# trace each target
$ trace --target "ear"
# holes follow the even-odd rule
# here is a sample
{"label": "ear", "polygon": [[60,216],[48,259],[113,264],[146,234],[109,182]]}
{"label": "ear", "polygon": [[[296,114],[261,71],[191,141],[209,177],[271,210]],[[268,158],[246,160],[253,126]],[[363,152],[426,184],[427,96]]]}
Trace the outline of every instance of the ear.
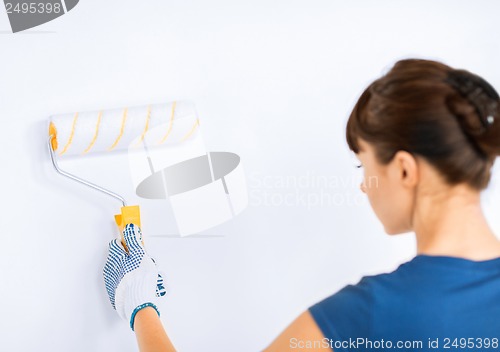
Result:
{"label": "ear", "polygon": [[400,150],[395,155],[391,163],[394,167],[394,175],[403,185],[407,187],[412,187],[416,186],[419,180],[419,167],[418,160],[410,153],[406,151]]}

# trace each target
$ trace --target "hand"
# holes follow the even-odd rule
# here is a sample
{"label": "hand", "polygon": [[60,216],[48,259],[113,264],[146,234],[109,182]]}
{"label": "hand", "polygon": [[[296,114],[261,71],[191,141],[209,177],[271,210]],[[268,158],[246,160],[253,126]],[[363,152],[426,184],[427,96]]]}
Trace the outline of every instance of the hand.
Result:
{"label": "hand", "polygon": [[142,234],[140,228],[133,224],[129,224],[124,227],[123,235],[127,247],[129,251],[127,252],[123,247],[120,240],[116,239],[110,242],[108,257],[103,271],[106,288],[112,305],[119,315],[122,318],[129,322],[132,330],[133,330],[135,314],[141,309],[150,306],[154,308],[159,316],[159,311],[157,305],[158,298],[166,294],[162,278],[153,259],[146,253],[142,243]]}

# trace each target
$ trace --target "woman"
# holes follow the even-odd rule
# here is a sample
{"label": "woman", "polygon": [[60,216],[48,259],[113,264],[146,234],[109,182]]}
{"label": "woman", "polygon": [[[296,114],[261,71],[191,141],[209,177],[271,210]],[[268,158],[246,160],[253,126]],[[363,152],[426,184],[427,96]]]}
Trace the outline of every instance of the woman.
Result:
{"label": "woman", "polygon": [[[368,196],[371,206],[389,235],[415,231],[418,255],[389,273],[363,277],[357,285],[348,285],[336,293],[311,307],[298,317],[265,351],[359,351],[387,349],[400,350],[441,350],[445,349],[500,350],[500,243],[486,221],[480,205],[480,192],[487,187],[491,177],[491,168],[500,150],[500,99],[493,87],[480,77],[467,71],[454,69],[436,61],[410,59],[398,61],[389,72],[369,85],[362,94],[349,117],[346,136],[349,147],[358,157],[364,170],[364,181],[360,188]],[[141,351],[175,351],[163,330],[153,306],[140,309],[144,303],[154,303],[157,272],[154,265],[142,248],[138,229],[131,227],[126,237],[129,247],[138,248],[140,256],[126,254],[116,241],[111,243],[109,262],[118,254],[123,261],[132,260],[141,261],[140,266],[124,276],[125,284],[107,286],[111,296],[140,297],[134,300],[126,298],[124,317],[135,325]],[[126,264],[119,264],[105,272],[106,283],[115,272],[126,272]]]}

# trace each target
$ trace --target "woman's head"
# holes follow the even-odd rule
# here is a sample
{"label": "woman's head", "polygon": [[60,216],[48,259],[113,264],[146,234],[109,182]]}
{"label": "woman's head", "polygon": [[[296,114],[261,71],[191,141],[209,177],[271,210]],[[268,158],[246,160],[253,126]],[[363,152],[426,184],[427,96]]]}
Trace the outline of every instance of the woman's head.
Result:
{"label": "woman's head", "polygon": [[418,59],[408,59],[397,62],[389,72],[369,85],[361,95],[348,120],[346,134],[348,145],[360,158],[365,168],[365,181],[364,188],[377,215],[384,224],[388,233],[398,233],[411,230],[411,215],[416,198],[416,188],[432,191],[444,188],[469,190],[477,193],[487,187],[491,177],[491,168],[495,159],[500,153],[500,98],[491,85],[478,76],[465,70],[457,70],[438,62]]}

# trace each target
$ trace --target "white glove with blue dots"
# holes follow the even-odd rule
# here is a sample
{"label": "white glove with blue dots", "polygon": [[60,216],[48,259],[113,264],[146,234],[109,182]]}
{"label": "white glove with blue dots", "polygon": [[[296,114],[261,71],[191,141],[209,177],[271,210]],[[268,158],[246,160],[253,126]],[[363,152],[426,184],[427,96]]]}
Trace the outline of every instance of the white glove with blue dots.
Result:
{"label": "white glove with blue dots", "polygon": [[112,240],[109,245],[109,251],[107,261],[103,270],[105,285],[109,296],[110,302],[121,318],[129,322],[132,330],[133,329],[135,314],[141,309],[151,306],[160,314],[157,305],[158,298],[166,294],[162,276],[161,276],[153,259],[146,253],[142,243],[142,234],[139,227],[133,224],[129,224],[125,226],[123,233],[128,252],[124,248],[119,239]]}

